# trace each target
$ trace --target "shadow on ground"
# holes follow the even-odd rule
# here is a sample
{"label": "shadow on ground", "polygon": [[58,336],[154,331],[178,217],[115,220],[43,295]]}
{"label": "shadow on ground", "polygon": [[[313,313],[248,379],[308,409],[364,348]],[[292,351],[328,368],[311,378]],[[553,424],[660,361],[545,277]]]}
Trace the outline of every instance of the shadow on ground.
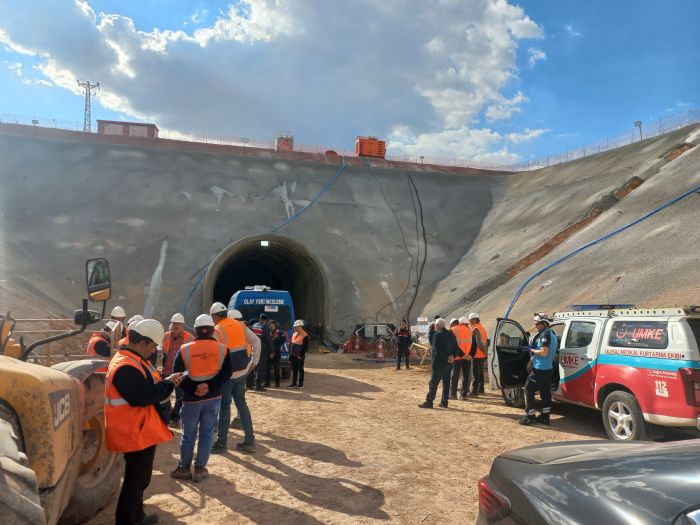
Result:
{"label": "shadow on ground", "polygon": [[268,432],[260,432],[257,436],[267,438],[262,441],[258,440],[257,442],[281,451],[301,456],[314,460],[346,467],[363,467],[362,463],[355,461],[349,459],[343,451],[318,443],[299,440],[281,436]]}

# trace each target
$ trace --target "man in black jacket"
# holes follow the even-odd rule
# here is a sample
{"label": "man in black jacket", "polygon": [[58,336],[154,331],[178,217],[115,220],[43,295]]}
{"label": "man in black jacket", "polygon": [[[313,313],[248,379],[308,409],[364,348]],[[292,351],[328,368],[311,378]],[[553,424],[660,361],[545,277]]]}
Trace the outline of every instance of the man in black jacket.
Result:
{"label": "man in black jacket", "polygon": [[271,331],[266,314],[260,314],[258,323],[255,323],[251,329],[259,338],[261,342],[261,346],[260,359],[254,373],[255,375],[255,391],[266,391],[265,384],[267,373],[268,360],[274,356],[274,346]]}
{"label": "man in black jacket", "polygon": [[454,357],[461,354],[454,334],[449,330],[445,328],[445,320],[440,318],[435,321],[435,331],[432,341],[431,349],[432,357],[432,370],[429,385],[429,390],[424,403],[417,405],[421,408],[433,408],[433,402],[436,396],[438,386],[441,381],[443,385],[441,401],[439,405],[442,408],[448,408],[448,401],[452,368],[452,364]]}
{"label": "man in black jacket", "polygon": [[406,320],[402,318],[399,329],[396,331],[397,347],[397,361],[396,370],[400,370],[402,359],[405,356],[406,369],[409,369],[410,348],[412,340],[411,333],[407,326]]}

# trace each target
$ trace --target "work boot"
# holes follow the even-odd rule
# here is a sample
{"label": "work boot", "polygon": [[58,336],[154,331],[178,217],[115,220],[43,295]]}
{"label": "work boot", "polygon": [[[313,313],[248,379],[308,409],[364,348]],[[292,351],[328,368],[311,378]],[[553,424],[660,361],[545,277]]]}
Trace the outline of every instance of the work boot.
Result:
{"label": "work boot", "polygon": [[245,442],[247,441],[243,441],[236,443],[236,448],[238,451],[252,453],[256,452],[256,448],[255,443]]}
{"label": "work boot", "polygon": [[524,416],[517,421],[521,425],[528,426],[533,425],[538,422],[537,421],[535,417],[531,415],[526,415]]}
{"label": "work boot", "polygon": [[267,390],[264,386],[260,385],[259,385],[254,388],[254,391],[261,392],[263,392]]}
{"label": "work boot", "polygon": [[[214,443],[211,449],[211,453],[216,454],[223,454],[227,452],[227,448],[226,443],[221,443],[215,442],[217,443]],[[195,472],[195,476],[196,478],[196,474]]]}
{"label": "work boot", "polygon": [[289,385],[288,384],[287,388],[297,388],[297,384],[295,383],[293,383]]}
{"label": "work boot", "polygon": [[279,388],[280,386],[280,382],[275,382],[275,388]]}
{"label": "work boot", "polygon": [[535,418],[537,423],[544,425],[550,425],[550,418],[549,414],[540,414]]}
{"label": "work boot", "polygon": [[159,516],[155,514],[148,514],[150,515],[146,515],[138,522],[139,524],[140,525],[153,525],[159,522]]}
{"label": "work boot", "polygon": [[455,393],[453,394],[451,394],[450,397],[451,399],[456,400],[457,400],[457,394]]}
{"label": "work boot", "polygon": [[299,383],[297,387],[297,388],[302,389],[300,388],[304,388],[304,387],[303,383]]}
{"label": "work boot", "polygon": [[240,419],[237,417],[233,419],[230,424],[230,428],[242,430],[242,425]]}
{"label": "work boot", "polygon": [[171,472],[171,477],[175,479],[186,480],[192,480],[192,474],[189,466],[182,466],[178,465],[176,469]]}
{"label": "work boot", "polygon": [[447,409],[448,407],[448,403],[446,402],[442,402],[442,400],[439,404],[439,407],[442,408]]}
{"label": "work boot", "polygon": [[402,369],[400,367],[396,367],[397,372],[398,371]]}
{"label": "work boot", "polygon": [[181,425],[179,420],[170,420],[168,424],[169,427],[175,429],[179,429]]}
{"label": "work boot", "polygon": [[418,405],[419,408],[430,409],[434,408],[433,407],[433,404],[426,401],[423,403]]}
{"label": "work boot", "polygon": [[195,470],[193,478],[193,482],[197,482],[201,481],[207,477],[208,477],[209,473],[206,467],[202,467],[198,466],[195,465]]}
{"label": "work boot", "polygon": [[471,392],[467,395],[470,397],[478,397],[479,395],[479,393],[477,392]]}
{"label": "work boot", "polygon": [[464,395],[460,397],[460,400],[465,401],[468,399],[466,395]]}

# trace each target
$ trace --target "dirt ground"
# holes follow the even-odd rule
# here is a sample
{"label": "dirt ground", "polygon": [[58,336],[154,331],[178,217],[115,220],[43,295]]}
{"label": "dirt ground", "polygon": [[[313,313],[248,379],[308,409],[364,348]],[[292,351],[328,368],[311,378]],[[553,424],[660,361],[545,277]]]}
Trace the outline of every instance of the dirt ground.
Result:
{"label": "dirt ground", "polygon": [[[449,409],[422,410],[417,407],[427,393],[428,369],[396,370],[392,367],[353,361],[349,355],[311,354],[308,358],[304,390],[271,389],[263,393],[249,392],[247,398],[252,412],[258,450],[256,454],[230,453],[210,456],[210,477],[199,483],[177,481],[168,476],[178,459],[179,431],[171,442],[158,446],[152,482],[146,493],[146,511],[159,513],[161,523],[184,524],[204,523],[210,525],[249,523],[270,524],[356,524],[381,522],[409,524],[472,523],[478,506],[477,480],[488,472],[493,458],[506,450],[549,441],[605,438],[599,413],[570,405],[554,404],[551,428],[522,427],[516,422],[523,412],[507,407],[495,392],[470,401],[451,401]],[[112,524],[115,502],[90,521],[90,525]],[[229,448],[241,439],[242,431],[232,430],[229,435]]]}

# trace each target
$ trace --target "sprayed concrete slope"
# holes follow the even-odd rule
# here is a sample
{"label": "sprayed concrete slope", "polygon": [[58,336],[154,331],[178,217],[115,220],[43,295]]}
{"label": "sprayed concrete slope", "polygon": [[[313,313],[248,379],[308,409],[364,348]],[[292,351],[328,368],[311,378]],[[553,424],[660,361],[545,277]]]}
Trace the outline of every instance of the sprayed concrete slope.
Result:
{"label": "sprayed concrete slope", "polygon": [[[0,305],[4,311],[14,308],[12,302],[47,305],[48,311],[66,316],[84,295],[83,260],[93,256],[106,256],[110,262],[114,284],[112,304],[124,304],[128,314],[145,312],[164,321],[181,308],[200,275],[202,284],[193,292],[186,315],[191,320],[215,299],[226,301],[237,279],[269,279],[295,286],[301,316],[323,321],[339,338],[361,320],[394,320],[404,313],[414,294],[416,273],[411,257],[424,250],[406,174],[404,170],[376,168],[355,160],[310,210],[270,236],[267,232],[305,206],[337,172],[340,166],[305,161],[246,157],[221,147],[198,152],[196,146],[164,147],[169,141],[117,144],[82,134],[0,126],[0,238],[1,250]],[[457,174],[413,171],[412,176],[421,196],[429,255],[419,290],[431,292],[469,250],[492,206],[492,191],[504,177],[493,173]],[[428,295],[418,293],[413,311],[415,316],[422,308]],[[262,249],[259,241],[270,239],[271,247]],[[213,261],[210,272],[199,272]]]}
{"label": "sprayed concrete slope", "polygon": [[[700,126],[690,126],[667,135],[587,158],[533,172],[512,175],[494,192],[494,204],[477,239],[451,274],[436,290],[426,310],[451,315],[476,309],[489,321],[504,314],[517,288],[529,276],[565,254],[642,216],[668,200],[700,183],[700,148],[688,146],[700,144]],[[573,303],[631,303],[639,305],[700,304],[699,263],[700,257],[700,195],[696,194],[604,243],[593,247],[545,273],[530,284],[512,312],[513,318],[529,321],[533,311],[560,310]]]}

